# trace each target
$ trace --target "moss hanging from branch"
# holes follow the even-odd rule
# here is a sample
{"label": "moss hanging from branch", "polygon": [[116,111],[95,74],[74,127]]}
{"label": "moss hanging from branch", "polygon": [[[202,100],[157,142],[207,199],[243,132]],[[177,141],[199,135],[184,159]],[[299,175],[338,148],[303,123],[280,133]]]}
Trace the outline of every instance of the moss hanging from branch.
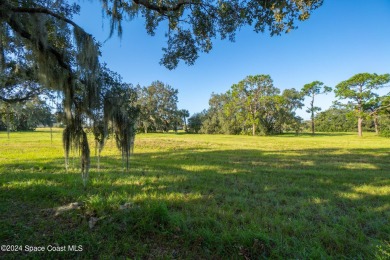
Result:
{"label": "moss hanging from branch", "polygon": [[83,182],[84,186],[86,186],[88,179],[89,175],[90,161],[90,151],[88,143],[87,135],[82,126],[82,119],[81,114],[76,114],[74,120],[70,121],[65,128],[63,132],[63,142],[65,154],[65,164],[66,170],[68,170],[69,160],[69,155],[72,150],[79,152],[81,157],[80,163]]}
{"label": "moss hanging from branch", "polygon": [[126,165],[126,170],[129,170],[129,162],[133,145],[134,145],[135,135],[135,126],[138,119],[139,112],[139,108],[134,105],[137,97],[134,89],[129,85],[123,84],[120,86],[112,89],[107,94],[104,105],[104,113],[105,121],[111,121],[115,136],[116,144],[122,155],[122,163]]}

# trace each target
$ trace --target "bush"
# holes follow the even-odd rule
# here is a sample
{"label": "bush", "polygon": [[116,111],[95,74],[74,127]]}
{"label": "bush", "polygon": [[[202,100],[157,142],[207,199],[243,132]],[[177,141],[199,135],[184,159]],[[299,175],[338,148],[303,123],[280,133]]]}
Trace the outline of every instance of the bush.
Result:
{"label": "bush", "polygon": [[381,136],[385,137],[390,138],[390,130],[388,129],[384,130],[382,130],[380,134]]}

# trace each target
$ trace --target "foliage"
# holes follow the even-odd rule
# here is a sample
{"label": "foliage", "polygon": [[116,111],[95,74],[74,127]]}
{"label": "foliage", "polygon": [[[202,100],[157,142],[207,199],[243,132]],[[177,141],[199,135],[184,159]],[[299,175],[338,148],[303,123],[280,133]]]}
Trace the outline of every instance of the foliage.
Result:
{"label": "foliage", "polygon": [[382,87],[386,84],[390,82],[390,74],[385,74],[381,75],[366,73],[360,73],[353,76],[349,79],[340,83],[335,87],[335,91],[336,97],[349,100],[349,105],[354,109],[356,117],[358,118],[358,135],[362,137],[362,125],[363,119],[367,112],[367,104],[372,100],[379,96],[374,91]]}
{"label": "foliage", "polygon": [[202,127],[202,123],[205,117],[206,111],[204,111],[200,113],[196,113],[191,116],[188,120],[189,133],[190,132],[195,133],[199,133]]}
{"label": "foliage", "polygon": [[[129,165],[129,160],[135,136],[135,126],[138,119],[139,110],[136,104],[137,95],[134,88],[129,84],[123,83],[121,77],[104,66],[102,66],[98,77],[100,81],[100,90],[98,93],[98,98],[93,100],[86,96],[81,91],[76,93],[73,106],[71,111],[74,116],[70,122],[68,119],[63,135],[63,139],[66,161],[66,166],[68,169],[68,161],[70,150],[76,150],[81,155],[81,168],[84,186],[87,184],[89,174],[88,173],[90,165],[90,151],[87,133],[85,127],[88,121],[92,122],[92,128],[98,152],[98,161],[108,135],[109,123],[112,126],[118,148],[121,152],[123,165],[128,169]],[[84,104],[88,102],[93,103],[92,109],[84,110]]]}
{"label": "foliage", "polygon": [[302,100],[302,96],[296,89],[285,89],[281,95],[280,90],[273,85],[273,81],[269,75],[256,75],[247,77],[238,83],[233,85],[229,91],[225,94],[217,95],[213,94],[209,102],[210,106],[209,110],[205,112],[202,124],[202,132],[211,133],[216,133],[237,134],[241,133],[248,134],[251,129],[251,135],[255,135],[257,131],[267,135],[272,134],[282,133],[283,129],[291,125],[295,125],[294,130],[299,125],[300,120],[295,114],[295,110],[303,106]]}
{"label": "foliage", "polygon": [[[98,70],[98,47],[93,38],[71,20],[73,15],[79,12],[79,8],[76,4],[70,5],[63,0],[53,2],[48,0],[33,1],[26,0],[22,1],[6,1],[1,4],[0,12],[1,24],[1,39],[9,44],[10,48],[4,48],[4,60],[16,60],[16,62],[25,61],[33,71],[40,83],[46,88],[63,91],[65,101],[65,106],[68,121],[72,119],[71,107],[74,101],[76,92],[81,91],[92,99],[96,96],[97,87],[95,75]],[[85,102],[85,108],[92,106],[91,102]]]}
{"label": "foliage", "polygon": [[239,126],[233,111],[235,109],[227,106],[231,101],[232,97],[228,93],[222,94],[215,94],[213,92],[209,100],[209,109],[206,111],[201,130],[202,133],[213,134],[239,134],[241,131],[241,126]]}
{"label": "foliage", "polygon": [[0,120],[5,128],[6,130],[8,123],[8,116],[10,120],[10,131],[30,131],[36,129],[39,125],[52,127],[55,120],[51,112],[51,108],[42,100],[36,97],[31,100],[23,102],[19,102],[11,103],[0,102],[0,111],[1,115]]}
{"label": "foliage", "polygon": [[273,102],[274,97],[281,91],[273,86],[273,81],[269,75],[257,75],[253,76],[249,76],[231,87],[232,102],[227,105],[232,106],[236,109],[236,112],[242,125],[248,125],[252,126],[252,134],[254,136],[259,125],[264,126],[266,132],[267,132],[270,127],[265,126],[268,123],[272,124],[268,120],[271,116],[266,112],[270,111],[270,107]]}
{"label": "foliage", "polygon": [[178,121],[181,117],[177,108],[178,96],[178,90],[173,88],[170,86],[159,81],[155,81],[149,87],[137,87],[138,99],[137,105],[138,104],[140,108],[139,128],[144,129],[145,134],[149,131],[160,131],[167,132],[176,126]]}
{"label": "foliage", "polygon": [[346,108],[338,107],[334,106],[330,108],[317,114],[315,117],[316,130],[319,132],[352,132],[356,131],[356,127],[355,118],[351,110]]}

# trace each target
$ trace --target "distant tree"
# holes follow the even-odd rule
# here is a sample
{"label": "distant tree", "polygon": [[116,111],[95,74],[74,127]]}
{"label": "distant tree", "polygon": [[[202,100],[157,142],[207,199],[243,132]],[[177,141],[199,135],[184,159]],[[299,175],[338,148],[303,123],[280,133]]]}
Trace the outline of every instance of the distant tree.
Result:
{"label": "distant tree", "polygon": [[290,129],[289,124],[296,126],[300,124],[301,119],[295,115],[295,111],[303,106],[303,98],[300,92],[294,89],[285,89],[281,95],[279,89],[273,86],[272,78],[268,75],[257,75],[247,77],[238,83],[233,85],[230,90],[223,94],[212,94],[209,103],[209,109],[203,113],[203,117],[201,132],[206,133],[238,134],[243,133],[248,134],[249,132],[253,135],[257,132],[265,134],[273,134],[280,133],[285,129]]}
{"label": "distant tree", "polygon": [[379,132],[379,123],[378,121],[379,113],[381,110],[381,97],[377,96],[374,96],[374,97],[366,102],[363,106],[364,111],[368,112],[367,113],[367,117],[373,119],[373,121],[375,129],[375,132],[378,136]]}
{"label": "distant tree", "polygon": [[298,91],[293,88],[291,89],[285,89],[282,93],[281,97],[279,100],[279,114],[278,119],[280,127],[280,133],[286,129],[291,129],[299,134],[301,125],[303,120],[301,117],[297,116],[295,111],[303,107],[303,99],[302,94]]}
{"label": "distant tree", "polygon": [[315,132],[315,120],[314,122],[315,114],[316,112],[321,111],[321,108],[317,106],[314,106],[315,97],[321,94],[325,94],[330,92],[333,90],[329,87],[324,85],[324,83],[319,81],[314,81],[308,84],[305,84],[302,90],[302,94],[311,98],[310,105],[311,106],[307,108],[306,112],[311,114],[311,130],[313,135]]}
{"label": "distant tree", "polygon": [[51,108],[47,104],[46,102],[42,100],[37,97],[30,100],[22,102],[16,102],[10,103],[0,102],[0,110],[2,115],[1,119],[5,125],[8,125],[8,129],[14,131],[32,131],[36,129],[39,125],[48,126],[52,126],[54,119],[54,117],[51,112]]}
{"label": "distant tree", "polygon": [[188,110],[184,109],[182,109],[178,111],[178,116],[180,117],[181,121],[182,122],[184,126],[183,128],[186,133],[187,131],[187,119],[190,115]]}
{"label": "distant tree", "polygon": [[302,100],[302,96],[299,92],[294,89],[285,89],[281,95],[273,95],[265,98],[262,102],[263,106],[259,114],[260,128],[264,134],[268,135],[273,134],[278,134],[283,132],[284,128],[289,128],[290,124],[296,125],[299,118],[295,114],[295,110],[303,106]]}
{"label": "distant tree", "polygon": [[[376,134],[380,134],[380,125],[379,121],[385,121],[387,120],[383,120],[385,117],[390,116],[390,93],[384,96],[375,96],[364,104],[364,110],[367,111],[368,118],[372,118],[374,125]],[[380,119],[382,116],[382,120],[380,120]]]}
{"label": "distant tree", "polygon": [[381,75],[366,73],[361,73],[355,75],[349,79],[338,84],[335,88],[335,93],[337,98],[351,100],[350,104],[354,107],[355,113],[358,119],[358,135],[362,137],[362,123],[366,112],[365,110],[365,106],[369,101],[378,96],[374,91],[373,91],[382,87],[386,84],[390,82],[390,74],[385,74]]}
{"label": "distant tree", "polygon": [[271,97],[281,92],[273,86],[273,81],[269,75],[256,75],[254,76],[248,76],[243,80],[238,83],[233,85],[231,88],[232,101],[231,105],[237,108],[240,113],[243,121],[249,123],[252,127],[252,135],[256,135],[256,129],[258,128],[259,120],[259,115],[264,113],[266,109],[267,103],[269,103]]}
{"label": "distant tree", "polygon": [[354,112],[348,108],[344,106],[332,106],[332,107],[315,115],[316,128],[317,132],[349,132],[356,131],[356,125],[354,116]]}
{"label": "distant tree", "polygon": [[138,95],[138,104],[140,107],[140,125],[144,128],[144,132],[147,133],[148,129],[157,130],[161,130],[166,132],[173,128],[177,120],[178,112],[177,106],[178,98],[178,90],[171,87],[159,81],[154,81],[150,86],[146,87],[139,87],[139,85],[137,89]]}
{"label": "distant tree", "polygon": [[216,94],[212,93],[209,102],[209,107],[205,114],[204,120],[202,126],[201,133],[214,134],[218,133],[223,134],[229,134],[234,132],[233,127],[234,129],[234,119],[235,113],[229,113],[227,105],[231,100],[231,96],[228,94]]}
{"label": "distant tree", "polygon": [[204,120],[204,116],[206,112],[207,111],[203,111],[200,113],[196,113],[191,116],[188,120],[188,123],[189,131],[195,133],[199,133],[200,129],[201,129],[203,120]]}

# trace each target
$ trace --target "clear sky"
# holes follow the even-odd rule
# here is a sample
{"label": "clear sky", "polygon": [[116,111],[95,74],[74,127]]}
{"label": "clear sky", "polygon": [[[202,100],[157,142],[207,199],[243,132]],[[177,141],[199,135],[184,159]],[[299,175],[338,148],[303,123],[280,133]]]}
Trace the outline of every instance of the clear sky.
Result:
{"label": "clear sky", "polygon": [[[390,0],[325,0],[323,6],[313,12],[309,20],[299,23],[297,29],[281,36],[270,37],[266,34],[257,34],[249,27],[241,29],[237,34],[235,42],[216,40],[212,51],[208,54],[201,54],[194,66],[190,66],[180,63],[177,69],[171,71],[160,65],[159,61],[162,56],[162,48],[166,46],[164,35],[166,28],[161,26],[154,37],[147,35],[142,18],[123,23],[124,32],[121,40],[115,35],[106,41],[109,34],[109,21],[102,18],[102,11],[97,1],[80,1],[81,12],[74,20],[100,42],[105,42],[102,46],[102,61],[106,62],[110,69],[121,74],[125,82],[147,86],[153,81],[160,80],[179,90],[179,108],[188,109],[191,114],[208,108],[208,101],[212,92],[217,93],[226,92],[231,86],[249,75],[262,74],[269,74],[274,81],[274,85],[282,90],[288,88],[301,89],[304,84],[319,80],[332,87],[358,73],[365,72],[382,74],[390,72]],[[328,108],[335,98],[333,93],[319,97],[317,104],[324,109]],[[310,116],[303,109],[297,113],[306,119]],[[381,94],[389,93],[390,88],[381,91]]]}

